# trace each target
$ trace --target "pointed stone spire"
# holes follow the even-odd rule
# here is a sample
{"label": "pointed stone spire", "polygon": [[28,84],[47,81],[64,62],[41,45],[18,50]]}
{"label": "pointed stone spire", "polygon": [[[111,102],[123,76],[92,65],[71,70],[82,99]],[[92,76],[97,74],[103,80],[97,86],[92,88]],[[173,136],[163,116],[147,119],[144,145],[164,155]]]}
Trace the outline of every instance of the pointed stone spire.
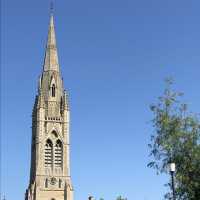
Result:
{"label": "pointed stone spire", "polygon": [[45,57],[43,71],[55,71],[59,72],[59,67],[58,56],[56,44],[56,38],[55,34],[54,19],[52,12],[51,14],[49,27],[48,34],[47,44],[46,46]]}

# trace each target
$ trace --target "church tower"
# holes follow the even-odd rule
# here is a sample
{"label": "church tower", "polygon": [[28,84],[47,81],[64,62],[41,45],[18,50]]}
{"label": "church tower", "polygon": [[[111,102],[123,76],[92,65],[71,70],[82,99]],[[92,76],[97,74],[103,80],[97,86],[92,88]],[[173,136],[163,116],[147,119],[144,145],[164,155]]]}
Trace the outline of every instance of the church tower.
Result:
{"label": "church tower", "polygon": [[39,79],[38,88],[38,93],[36,96],[32,114],[32,135],[31,158],[30,183],[26,192],[25,200],[73,200],[73,189],[70,174],[70,160],[69,155],[70,151],[69,132],[69,124],[70,120],[69,115],[69,107],[67,94],[63,87],[63,81],[61,77],[59,66],[56,42],[54,22],[53,14],[51,14],[48,33],[48,36],[45,54],[43,69],[42,73]]}

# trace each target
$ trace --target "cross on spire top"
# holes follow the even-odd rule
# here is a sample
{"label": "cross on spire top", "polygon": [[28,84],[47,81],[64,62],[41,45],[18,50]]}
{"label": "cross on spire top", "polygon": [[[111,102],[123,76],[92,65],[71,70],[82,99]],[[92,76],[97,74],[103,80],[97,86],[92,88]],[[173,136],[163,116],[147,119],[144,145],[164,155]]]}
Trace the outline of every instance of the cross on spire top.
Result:
{"label": "cross on spire top", "polygon": [[53,14],[54,10],[54,2],[55,1],[51,0],[50,5],[50,13]]}

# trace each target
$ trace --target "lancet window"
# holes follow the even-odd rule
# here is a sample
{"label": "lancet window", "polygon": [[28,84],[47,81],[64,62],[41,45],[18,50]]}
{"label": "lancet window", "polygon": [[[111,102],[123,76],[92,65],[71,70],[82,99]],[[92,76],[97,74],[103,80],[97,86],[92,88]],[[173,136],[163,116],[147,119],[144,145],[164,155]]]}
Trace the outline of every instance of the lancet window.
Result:
{"label": "lancet window", "polygon": [[48,179],[45,179],[45,188],[48,188]]}
{"label": "lancet window", "polygon": [[63,158],[62,153],[63,155],[63,151],[62,142],[59,140],[57,140],[55,147],[55,159],[54,157],[55,161],[54,160],[55,167],[62,167],[62,165],[63,159],[62,161]]}
{"label": "lancet window", "polygon": [[53,84],[51,88],[51,93],[52,97],[55,97],[55,93],[56,87],[55,89],[55,84]]}
{"label": "lancet window", "polygon": [[61,188],[62,184],[62,180],[60,178],[59,180],[59,188]]}
{"label": "lancet window", "polygon": [[44,154],[45,158],[45,167],[52,167],[53,161],[53,145],[50,139],[49,138],[46,142],[45,147],[45,156]]}

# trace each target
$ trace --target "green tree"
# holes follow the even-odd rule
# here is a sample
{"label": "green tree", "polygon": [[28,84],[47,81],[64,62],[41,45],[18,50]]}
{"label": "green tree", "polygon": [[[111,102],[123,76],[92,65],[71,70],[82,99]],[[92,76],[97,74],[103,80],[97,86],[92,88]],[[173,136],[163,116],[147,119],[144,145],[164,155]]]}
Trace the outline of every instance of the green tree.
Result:
{"label": "green tree", "polygon": [[116,200],[127,200],[127,198],[122,198],[122,196],[118,196]]}
{"label": "green tree", "polygon": [[[150,156],[152,156],[152,161],[148,165],[148,166],[156,169],[158,173],[168,173],[169,169],[168,167],[170,160],[176,163],[175,183],[176,189],[176,199],[181,200],[200,200],[200,125],[199,120],[197,116],[189,112],[186,104],[180,102],[180,100],[183,95],[182,93],[176,92],[171,89],[172,85],[172,81],[170,79],[166,81],[168,85],[164,91],[164,95],[158,98],[158,103],[151,105],[150,108],[154,115],[152,122],[153,127],[154,131],[151,137],[151,141],[149,145],[150,149]],[[170,192],[165,195],[165,199],[171,199],[171,194]],[[170,182],[166,185],[170,187],[171,186]]]}

